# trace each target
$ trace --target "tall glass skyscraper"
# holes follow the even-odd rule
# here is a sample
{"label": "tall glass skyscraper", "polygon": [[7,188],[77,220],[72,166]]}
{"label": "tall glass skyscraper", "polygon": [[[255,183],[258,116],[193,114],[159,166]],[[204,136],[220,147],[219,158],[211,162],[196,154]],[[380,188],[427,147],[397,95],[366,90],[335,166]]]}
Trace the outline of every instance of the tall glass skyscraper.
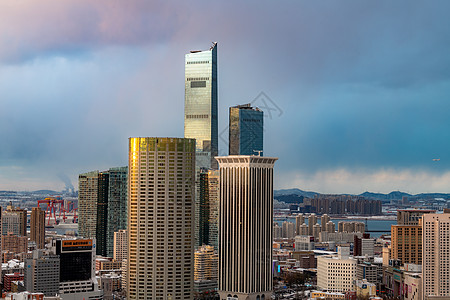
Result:
{"label": "tall glass skyscraper", "polygon": [[217,169],[217,163],[214,158],[218,153],[218,118],[217,107],[218,103],[217,84],[217,43],[213,43],[209,50],[203,51],[192,51],[185,55],[185,109],[184,138],[196,138],[196,168],[210,168]]}
{"label": "tall glass skyscraper", "polygon": [[255,107],[251,107],[251,104],[246,104],[244,105],[239,105],[234,107],[230,107],[229,114],[229,155],[263,155],[263,127],[264,115],[263,111]]}
{"label": "tall glass skyscraper", "polygon": [[200,237],[200,220],[201,202],[206,199],[201,200],[200,174],[201,170],[218,169],[217,161],[213,158],[218,155],[218,95],[217,72],[217,43],[213,43],[209,50],[201,51],[192,51],[185,55],[185,109],[184,138],[191,138],[196,140],[196,157],[195,162],[196,168],[195,201],[195,220],[194,231],[195,247],[201,246]]}

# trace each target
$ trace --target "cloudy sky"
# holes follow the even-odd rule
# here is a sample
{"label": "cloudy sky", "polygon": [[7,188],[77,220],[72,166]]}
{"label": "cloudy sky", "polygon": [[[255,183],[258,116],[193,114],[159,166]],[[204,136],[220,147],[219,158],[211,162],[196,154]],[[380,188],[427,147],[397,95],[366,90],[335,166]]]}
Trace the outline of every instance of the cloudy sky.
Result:
{"label": "cloudy sky", "polygon": [[[0,1],[0,190],[64,189],[61,177],[68,176],[76,187],[78,173],[127,164],[128,136],[183,136],[184,74],[184,54],[195,49],[208,49],[212,41],[218,41],[219,79],[219,132],[225,130],[228,122],[227,107],[252,101],[266,110],[265,133],[265,155],[278,157],[275,182],[277,188],[297,188],[327,193],[387,192],[400,190],[412,193],[429,192],[450,192],[450,34],[450,1],[255,1],[182,1],[54,0]],[[226,134],[221,134],[220,153],[227,154]],[[263,91],[267,96],[256,98]]]}

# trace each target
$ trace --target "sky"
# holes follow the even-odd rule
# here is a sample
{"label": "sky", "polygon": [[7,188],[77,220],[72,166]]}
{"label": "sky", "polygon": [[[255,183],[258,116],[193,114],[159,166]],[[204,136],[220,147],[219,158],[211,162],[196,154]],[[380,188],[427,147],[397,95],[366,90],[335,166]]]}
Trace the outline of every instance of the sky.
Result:
{"label": "sky", "polygon": [[218,42],[219,114],[219,154],[227,155],[228,106],[251,103],[265,110],[265,155],[279,158],[275,167],[275,188],[297,188],[325,193],[389,192],[395,190],[413,193],[450,191],[450,32],[450,1],[359,1],[195,1],[39,0],[0,1],[0,190],[64,189],[66,177],[76,186],[79,173],[127,165],[128,138],[134,136],[183,136],[184,84],[184,55],[191,50],[207,50],[213,42]]}

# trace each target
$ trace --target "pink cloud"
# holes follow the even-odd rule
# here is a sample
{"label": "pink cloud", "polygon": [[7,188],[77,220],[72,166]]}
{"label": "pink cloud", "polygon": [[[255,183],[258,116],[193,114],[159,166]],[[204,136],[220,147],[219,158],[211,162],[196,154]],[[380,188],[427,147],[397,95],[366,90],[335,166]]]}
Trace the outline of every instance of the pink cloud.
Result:
{"label": "pink cloud", "polygon": [[107,45],[120,45],[158,43],[168,40],[178,26],[179,15],[166,5],[150,1],[121,1],[99,0],[95,1],[81,0],[72,0],[64,1],[54,0],[32,1],[24,1],[0,2],[0,60],[17,60],[38,55],[40,52],[74,50],[99,47]]}

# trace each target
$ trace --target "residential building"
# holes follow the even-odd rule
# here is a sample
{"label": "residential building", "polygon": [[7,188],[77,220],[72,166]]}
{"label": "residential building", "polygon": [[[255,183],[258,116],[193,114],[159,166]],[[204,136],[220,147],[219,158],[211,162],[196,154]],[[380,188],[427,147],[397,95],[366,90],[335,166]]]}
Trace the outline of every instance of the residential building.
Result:
{"label": "residential building", "polygon": [[26,209],[22,209],[18,207],[14,207],[12,204],[7,206],[7,212],[10,213],[16,214],[19,218],[19,231],[17,234],[20,236],[27,236],[27,211]]}
{"label": "residential building", "polygon": [[210,169],[217,170],[217,163],[214,157],[218,155],[218,96],[217,73],[217,43],[213,43],[209,50],[203,51],[192,51],[185,55],[185,95],[184,118],[184,138],[196,139],[195,156],[196,179],[195,192],[195,204],[194,231],[195,247],[201,246],[199,238],[200,228],[200,173],[202,169]]}
{"label": "residential building", "polygon": [[330,222],[331,221],[329,216],[327,215],[329,214],[323,214],[321,217],[321,231],[328,231],[327,228],[328,230],[327,226],[328,222]]}
{"label": "residential building", "polygon": [[127,230],[119,230],[118,232],[114,232],[114,245],[113,256],[114,260],[118,261],[122,261],[127,258],[128,242],[127,234]]}
{"label": "residential building", "polygon": [[113,244],[114,232],[122,229],[126,229],[127,178],[127,173],[128,167],[119,167],[117,168],[111,168],[107,171],[100,172],[94,171],[79,175],[79,222],[79,235],[86,238],[95,238],[97,242],[96,254],[104,256],[113,256]]}
{"label": "residential building", "polygon": [[208,244],[214,247],[215,250],[218,251],[219,227],[219,181],[220,175],[218,170],[208,170],[208,193],[209,215],[209,239]]}
{"label": "residential building", "polygon": [[391,259],[398,260],[404,263],[422,264],[422,225],[391,225]]}
{"label": "residential building", "polygon": [[296,235],[302,235],[301,228],[301,224],[302,226],[305,222],[305,219],[303,214],[298,214],[296,217]]}
{"label": "residential building", "polygon": [[127,228],[129,236],[127,268],[127,299],[192,299],[194,283],[194,243],[193,236],[195,161],[195,140],[182,138],[167,138],[145,137],[145,138],[129,138],[129,182],[128,209],[129,215]]}
{"label": "residential building", "polygon": [[6,235],[10,233],[14,235],[19,236],[21,235],[21,224],[22,220],[19,214],[17,214],[13,212],[2,212],[2,235]]}
{"label": "residential building", "polygon": [[284,221],[282,224],[282,237],[285,238],[289,239],[293,239],[295,235],[295,224],[291,222]]}
{"label": "residential building", "polygon": [[435,213],[435,210],[410,209],[403,209],[397,211],[397,225],[419,225],[419,222],[422,216],[425,214]]}
{"label": "residential building", "polygon": [[423,274],[422,278],[423,282],[423,298],[426,299],[434,297],[450,297],[450,213],[437,214],[431,213],[427,213],[422,216],[423,235],[422,238],[423,251],[422,256],[422,270]]}
{"label": "residential building", "polygon": [[247,104],[230,107],[229,112],[229,155],[263,155],[263,143],[264,121],[264,115],[263,111],[256,107],[252,107],[250,103]]}
{"label": "residential building", "polygon": [[273,167],[277,158],[254,156],[227,156],[225,157],[217,157],[220,167],[220,210],[219,293],[220,299],[226,299],[232,297],[239,300],[244,299],[254,300],[259,299],[269,299],[272,294],[272,234],[273,202]]}
{"label": "residential building", "polygon": [[23,253],[28,251],[28,238],[25,236],[20,236],[9,233],[10,234],[4,235],[2,237],[2,251],[7,251],[18,254],[19,253]]}
{"label": "residential building", "polygon": [[26,259],[25,263],[27,267],[25,268],[24,277],[24,284],[27,291],[32,292],[40,292],[47,296],[56,296],[59,292],[60,268],[60,260],[59,256],[52,254],[45,254],[43,250],[34,250],[31,259]]}
{"label": "residential building", "polygon": [[11,283],[15,281],[23,281],[24,279],[24,275],[20,273],[16,272],[15,273],[5,274],[3,277],[3,287],[4,291],[9,292],[11,291]]}
{"label": "residential building", "polygon": [[309,231],[308,235],[313,236],[314,236],[314,225],[317,224],[317,218],[316,214],[313,213],[309,215],[308,220],[308,229]]}
{"label": "residential building", "polygon": [[45,247],[45,212],[38,207],[37,207],[32,208],[32,209],[30,221],[30,241],[34,241],[36,244],[37,249],[44,249]]}
{"label": "residential building", "polygon": [[128,167],[117,167],[108,169],[109,177],[108,191],[107,212],[106,247],[106,255],[109,257],[113,256],[114,248],[114,240],[115,232],[126,229],[127,227],[127,189]]}
{"label": "residential building", "polygon": [[218,255],[213,246],[205,245],[197,250],[194,255],[195,259],[194,268],[194,274],[195,286],[199,287],[198,292],[201,292],[217,290],[218,278]]}

